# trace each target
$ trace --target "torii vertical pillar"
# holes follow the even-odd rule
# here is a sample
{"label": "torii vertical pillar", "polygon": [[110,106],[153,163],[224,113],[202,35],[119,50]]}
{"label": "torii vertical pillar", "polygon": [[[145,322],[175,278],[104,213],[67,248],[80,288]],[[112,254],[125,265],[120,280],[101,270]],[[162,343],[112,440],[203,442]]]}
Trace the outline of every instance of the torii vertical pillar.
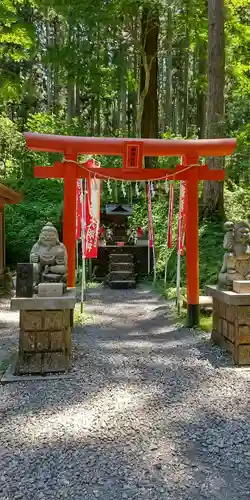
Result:
{"label": "torii vertical pillar", "polygon": [[77,164],[72,162],[77,162],[77,155],[68,154],[64,156],[66,160],[69,160],[69,163],[65,162],[64,171],[64,213],[63,236],[63,241],[67,249],[68,257],[68,276],[67,283],[69,287],[75,287],[75,263],[76,257],[75,253],[76,241],[76,198],[77,168]]}
{"label": "torii vertical pillar", "polygon": [[[187,288],[187,318],[188,326],[195,326],[199,325],[199,246],[199,231],[198,216],[199,212],[198,203],[198,168],[195,168],[189,171],[193,173],[188,176],[186,183],[187,208],[186,231],[186,266]],[[199,157],[192,157],[184,156],[184,166],[195,165],[198,163]]]}

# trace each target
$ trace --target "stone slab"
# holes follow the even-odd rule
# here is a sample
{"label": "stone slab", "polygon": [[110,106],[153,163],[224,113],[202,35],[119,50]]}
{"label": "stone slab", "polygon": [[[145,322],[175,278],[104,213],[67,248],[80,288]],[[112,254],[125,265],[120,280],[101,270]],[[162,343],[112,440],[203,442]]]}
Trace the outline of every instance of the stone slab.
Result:
{"label": "stone slab", "polygon": [[33,264],[31,263],[18,263],[17,266],[16,287],[16,297],[26,297],[31,298],[33,295]]}
{"label": "stone slab", "polygon": [[63,295],[63,283],[40,283],[38,286],[38,297],[62,297]]}
{"label": "stone slab", "polygon": [[131,280],[127,281],[111,281],[108,283],[110,287],[110,288],[115,289],[123,289],[136,288],[136,281],[134,280]]}
{"label": "stone slab", "polygon": [[35,375],[16,375],[14,374],[16,366],[17,360],[15,360],[11,363],[10,363],[7,369],[3,375],[0,380],[0,383],[3,384],[19,382],[45,381],[57,380],[60,379],[69,379],[73,377],[75,373],[59,373],[55,374]]}
{"label": "stone slab", "polygon": [[[199,296],[199,304],[201,309],[203,309],[207,308],[212,309],[213,304],[213,300],[211,296]],[[183,307],[187,307],[187,298],[186,298],[184,299],[183,300]]]}
{"label": "stone slab", "polygon": [[234,281],[233,284],[233,291],[238,294],[239,293],[249,293],[250,295],[250,281],[244,280],[246,281],[241,280],[243,281],[238,280],[240,281]]}
{"label": "stone slab", "polygon": [[15,297],[11,299],[11,310],[51,310],[70,309],[74,309],[76,302],[76,289],[70,289],[61,297],[42,297],[34,296],[31,298],[25,298]]}
{"label": "stone slab", "polygon": [[213,298],[219,301],[229,305],[240,305],[244,306],[249,305],[250,307],[250,293],[236,293],[232,291],[225,291],[218,289],[216,285],[209,285],[205,287],[206,289],[206,293],[212,297]]}

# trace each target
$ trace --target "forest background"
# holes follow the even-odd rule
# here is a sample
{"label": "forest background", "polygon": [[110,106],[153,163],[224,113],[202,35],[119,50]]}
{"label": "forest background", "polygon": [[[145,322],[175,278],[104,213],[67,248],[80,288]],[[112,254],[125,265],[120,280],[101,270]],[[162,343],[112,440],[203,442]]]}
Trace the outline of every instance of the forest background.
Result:
{"label": "forest background", "polygon": [[[33,178],[33,165],[51,165],[57,155],[26,151],[22,133],[28,130],[34,132],[91,136],[188,138],[219,137],[237,137],[237,149],[232,157],[224,159],[207,159],[210,168],[226,168],[226,183],[206,182],[200,184],[200,263],[201,287],[206,283],[215,281],[222,259],[223,219],[250,219],[250,145],[250,0],[97,0],[93,2],[86,0],[2,0],[0,7],[0,180],[22,193],[24,197],[19,206],[6,206],[7,261],[10,266],[27,260],[30,248],[36,239],[43,224],[50,220],[59,228],[63,199],[63,184],[57,180],[41,180]],[[175,282],[176,248],[168,251],[166,243],[168,197],[160,186],[155,185],[156,196],[153,201],[153,219],[156,236],[157,274],[159,278],[163,276],[166,253],[169,251],[168,283]],[[130,222],[132,227],[147,226],[147,205],[143,187],[140,196],[136,196],[135,186],[127,184],[125,197],[120,186],[111,181],[112,196],[103,182],[102,204],[108,201],[128,201],[132,197],[135,204],[134,214]],[[177,159],[146,159],[146,167],[174,166]],[[118,167],[121,159],[114,157],[101,157],[102,165]],[[177,213],[179,186],[176,182],[176,209]],[[184,258],[182,276],[186,276]]]}

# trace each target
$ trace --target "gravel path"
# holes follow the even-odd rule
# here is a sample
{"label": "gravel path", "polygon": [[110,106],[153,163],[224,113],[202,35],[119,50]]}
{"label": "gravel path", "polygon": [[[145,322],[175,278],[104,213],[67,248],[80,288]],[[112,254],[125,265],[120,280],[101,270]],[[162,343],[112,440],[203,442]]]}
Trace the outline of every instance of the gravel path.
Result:
{"label": "gravel path", "polygon": [[250,500],[250,439],[249,388],[250,372],[227,368],[228,361],[219,355],[219,351],[209,345],[206,335],[199,335],[177,326],[167,311],[165,303],[150,291],[139,288],[133,291],[92,290],[89,296],[87,311],[90,316],[87,327],[75,329],[74,371],[71,379],[41,382],[14,383],[0,387],[2,418],[0,430],[0,500],[57,500],[61,499],[88,500],[100,499],[105,500],[137,499],[144,500],[226,500]]}

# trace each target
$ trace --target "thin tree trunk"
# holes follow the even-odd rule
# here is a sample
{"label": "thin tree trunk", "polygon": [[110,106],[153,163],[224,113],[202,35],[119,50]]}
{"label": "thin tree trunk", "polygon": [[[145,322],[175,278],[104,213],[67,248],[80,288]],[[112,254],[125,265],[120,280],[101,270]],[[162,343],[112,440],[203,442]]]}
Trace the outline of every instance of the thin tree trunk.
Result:
{"label": "thin tree trunk", "polygon": [[99,136],[101,135],[101,104],[100,95],[100,91],[98,88],[96,99],[96,135]]}
{"label": "thin tree trunk", "polygon": [[[128,105],[127,113],[127,117],[128,137],[136,137],[138,130],[137,131],[138,121],[137,115],[138,107],[138,94],[136,90],[135,85],[131,81],[128,88],[127,107]],[[139,72],[138,52],[135,46],[133,49],[133,54],[131,58],[128,58],[128,67],[132,73],[134,82],[138,82]]]}
{"label": "thin tree trunk", "polygon": [[111,101],[110,99],[106,99],[105,103],[104,114],[104,135],[106,136],[110,136],[111,131],[110,129],[110,125],[111,107]]}
{"label": "thin tree trunk", "polygon": [[177,82],[176,99],[176,134],[181,134],[182,116],[182,111],[181,113],[182,108],[181,97],[180,89],[178,84]]}
{"label": "thin tree trunk", "polygon": [[95,120],[95,99],[93,95],[91,98],[90,121],[90,135],[93,136],[94,136]]}
{"label": "thin tree trunk", "polygon": [[[53,102],[52,83],[52,66],[50,62],[49,61],[47,68],[47,111],[51,111]],[[48,53],[52,45],[51,33],[51,29],[49,21],[47,19],[46,24],[46,49]]]}
{"label": "thin tree trunk", "polygon": [[[132,136],[136,138],[136,126],[138,118],[138,107],[137,96],[136,91],[134,91],[132,96],[132,100],[131,101],[133,106],[132,109]],[[139,59],[138,54],[136,50],[134,50],[133,65],[133,69],[134,77],[135,81],[138,81],[139,75]]]}
{"label": "thin tree trunk", "polygon": [[[209,32],[208,41],[208,100],[207,123],[207,134],[208,138],[217,138],[223,136],[224,118],[224,98],[225,76],[225,46],[224,23],[224,0],[208,0],[208,7]],[[203,186],[202,201],[202,214],[206,217],[216,216],[218,218],[224,218],[224,200],[223,183],[218,181],[205,181]],[[222,169],[224,166],[224,157],[212,157],[207,160],[210,169]]]}
{"label": "thin tree trunk", "polygon": [[199,39],[197,48],[198,50],[198,74],[196,92],[197,108],[197,112],[196,123],[198,132],[198,136],[200,139],[205,137],[205,112],[206,100],[205,85],[205,81],[207,62],[207,46],[206,41]]}
{"label": "thin tree trunk", "polygon": [[[79,73],[77,73],[75,79],[75,116],[80,117],[80,88],[79,77]],[[77,25],[76,34],[76,41],[77,53],[81,52],[80,51],[80,34],[79,25]]]}
{"label": "thin tree trunk", "polygon": [[175,135],[177,135],[178,130],[177,129],[178,116],[177,113],[177,99],[178,98],[174,97],[173,102],[173,108],[172,125],[172,130]]}
{"label": "thin tree trunk", "polygon": [[68,78],[67,89],[67,120],[68,124],[70,124],[74,115],[74,85],[71,80],[71,77]]}
{"label": "thin tree trunk", "polygon": [[80,91],[79,78],[77,74],[76,78],[75,89],[75,115],[76,117],[80,117]]}
{"label": "thin tree trunk", "polygon": [[123,42],[120,45],[120,73],[119,84],[120,90],[119,88],[120,98],[120,126],[121,132],[123,136],[126,136],[127,132],[127,126],[126,128],[127,122],[126,108],[127,106],[127,96],[125,83],[127,70],[126,67],[126,47]]}

